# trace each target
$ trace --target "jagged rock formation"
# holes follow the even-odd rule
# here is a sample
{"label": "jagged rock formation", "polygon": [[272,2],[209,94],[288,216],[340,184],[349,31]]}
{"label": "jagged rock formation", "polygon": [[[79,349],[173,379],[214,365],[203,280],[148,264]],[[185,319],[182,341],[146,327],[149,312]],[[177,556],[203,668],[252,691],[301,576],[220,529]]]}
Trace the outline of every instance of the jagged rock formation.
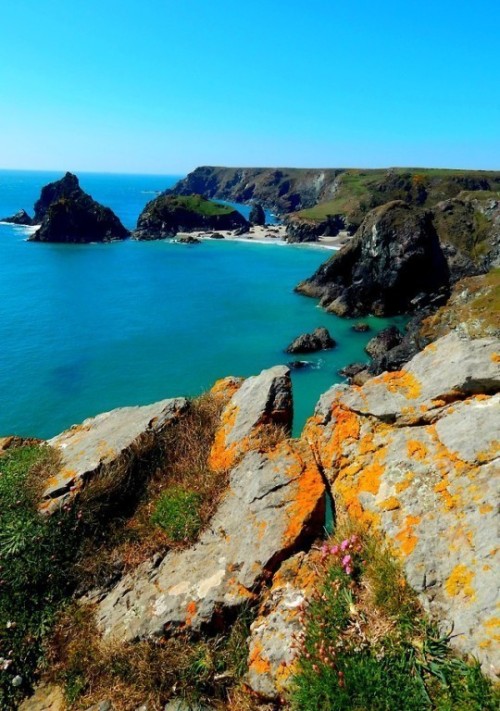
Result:
{"label": "jagged rock formation", "polygon": [[40,228],[30,237],[30,241],[68,243],[78,243],[103,242],[124,239],[129,236],[129,233],[111,209],[103,206],[94,200],[80,188],[77,176],[67,172],[63,178],[47,185],[42,189],[40,199],[35,203],[33,224],[40,224]]}
{"label": "jagged rock formation", "polygon": [[120,408],[88,419],[51,439],[49,443],[60,456],[60,469],[49,480],[43,492],[41,510],[50,514],[69,502],[82,488],[89,481],[97,477],[106,477],[112,472],[117,479],[122,471],[133,472],[135,460],[139,460],[144,468],[148,457],[158,445],[158,439],[164,430],[178,420],[187,409],[187,402],[183,397],[161,401],[149,406]]}
{"label": "jagged rock formation", "polygon": [[498,603],[498,589],[494,581],[498,565],[497,539],[500,409],[500,363],[499,342],[495,338],[472,340],[450,333],[418,354],[403,370],[373,378],[360,388],[334,387],[321,398],[315,414],[306,427],[304,437],[313,449],[330,483],[335,501],[345,506],[352,517],[366,525],[382,530],[403,560],[407,578],[426,606],[443,622],[454,623],[453,643],[458,649],[476,655],[490,674],[500,662],[494,643],[495,610]]}
{"label": "jagged rock formation", "polygon": [[416,211],[399,200],[374,210],[368,216],[352,241],[320,267],[314,275],[297,286],[297,292],[321,299],[321,305],[328,311],[338,315],[358,317],[371,313],[380,316],[394,315],[421,307],[436,295],[447,296],[450,280],[449,269],[428,213]]}
{"label": "jagged rock formation", "polygon": [[404,336],[396,326],[391,326],[381,331],[367,343],[365,350],[372,359],[378,358],[386,354],[390,350],[394,348],[400,344]]}
{"label": "jagged rock formation", "polygon": [[262,205],[258,204],[254,204],[250,212],[249,219],[250,224],[255,225],[264,225],[266,221],[265,213]]}
{"label": "jagged rock formation", "polygon": [[10,223],[11,224],[23,226],[28,226],[32,225],[32,219],[27,212],[23,208],[13,215],[9,217],[0,218],[0,222]]}
{"label": "jagged rock formation", "polygon": [[244,383],[232,397],[221,419],[221,436],[216,436],[212,458],[216,465],[231,467],[229,488],[209,528],[194,547],[180,552],[170,551],[163,560],[146,563],[127,576],[98,603],[97,619],[105,637],[121,640],[129,640],[157,634],[165,630],[188,629],[195,631],[209,627],[217,617],[222,619],[244,603],[256,599],[262,583],[300,544],[316,535],[321,528],[324,515],[324,484],[309,447],[288,440],[276,445],[266,436],[266,426],[291,421],[290,383],[288,369],[273,368]]}
{"label": "jagged rock formation", "polygon": [[287,347],[285,352],[290,353],[309,353],[332,348],[337,344],[328,331],[325,327],[319,327],[309,334],[303,334],[294,339],[291,344]]}
{"label": "jagged rock formation", "polygon": [[200,195],[183,196],[161,195],[148,203],[138,218],[137,227],[133,235],[134,239],[143,240],[163,239],[174,236],[179,232],[189,232],[195,230],[231,230],[243,227],[248,228],[248,223],[240,213],[233,208],[207,200]]}

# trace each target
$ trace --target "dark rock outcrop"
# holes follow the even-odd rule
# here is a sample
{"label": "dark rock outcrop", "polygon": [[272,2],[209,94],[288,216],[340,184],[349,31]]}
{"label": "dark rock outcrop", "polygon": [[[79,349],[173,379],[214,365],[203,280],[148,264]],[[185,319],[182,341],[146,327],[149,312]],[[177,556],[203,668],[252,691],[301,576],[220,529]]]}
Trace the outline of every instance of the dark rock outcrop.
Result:
{"label": "dark rock outcrop", "polygon": [[46,186],[42,189],[40,198],[35,204],[35,216],[33,220],[33,224],[40,224],[40,228],[31,236],[30,241],[66,243],[77,243],[104,242],[125,239],[130,234],[110,208],[102,206],[80,188],[78,178],[69,172],[62,179]]}
{"label": "dark rock outcrop", "polygon": [[320,267],[312,277],[299,284],[296,289],[300,293],[321,299],[321,304],[326,310],[341,316],[357,317],[372,313],[379,316],[387,316],[416,310],[422,307],[437,295],[444,299],[449,293],[450,271],[429,213],[410,206],[400,201],[395,201],[374,210],[369,213],[352,241]]}
{"label": "dark rock outcrop", "polygon": [[369,341],[364,350],[373,358],[378,357],[385,353],[389,350],[400,344],[403,339],[403,335],[399,329],[395,326],[391,326],[382,330],[373,338]]}
{"label": "dark rock outcrop", "polygon": [[135,239],[142,240],[162,239],[174,236],[179,232],[188,232],[196,230],[232,230],[242,227],[248,228],[248,223],[240,213],[233,208],[210,201],[199,195],[182,196],[170,195],[161,195],[148,203],[139,217],[136,230],[133,235]]}
{"label": "dark rock outcrop", "polygon": [[351,326],[351,330],[357,333],[365,333],[371,331],[370,327],[367,323],[359,322]]}
{"label": "dark rock outcrop", "polygon": [[9,217],[0,218],[0,222],[10,223],[15,225],[28,226],[32,225],[32,219],[24,209],[22,209],[13,215]]}
{"label": "dark rock outcrop", "polygon": [[266,221],[265,213],[263,208],[261,204],[255,203],[250,211],[249,220],[250,224],[255,225],[264,225]]}
{"label": "dark rock outcrop", "polygon": [[294,339],[292,343],[287,348],[285,352],[290,353],[306,353],[329,349],[333,348],[336,344],[335,340],[330,335],[327,329],[323,327],[318,327],[310,334],[303,334]]}

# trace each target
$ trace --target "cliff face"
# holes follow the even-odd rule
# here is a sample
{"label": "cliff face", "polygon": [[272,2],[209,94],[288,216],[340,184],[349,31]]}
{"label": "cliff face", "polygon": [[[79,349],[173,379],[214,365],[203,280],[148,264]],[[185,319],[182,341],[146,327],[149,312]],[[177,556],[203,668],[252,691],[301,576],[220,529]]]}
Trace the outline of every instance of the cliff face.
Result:
{"label": "cliff face", "polygon": [[82,190],[77,177],[69,172],[62,179],[46,186],[42,189],[40,198],[35,204],[35,215],[32,224],[40,224],[40,227],[29,240],[41,242],[76,243],[101,242],[124,239],[130,234],[111,209],[100,204]]}
{"label": "cliff face", "polygon": [[337,315],[358,317],[371,312],[382,317],[412,310],[427,303],[430,296],[441,292],[446,295],[450,280],[449,268],[440,246],[439,240],[428,213],[416,210],[399,200],[376,209],[368,215],[352,241],[320,267],[312,277],[298,285],[297,292],[321,299],[321,305]]}
{"label": "cliff face", "polygon": [[138,219],[137,227],[134,233],[134,238],[140,240],[162,239],[174,236],[179,232],[189,232],[195,230],[230,230],[247,227],[248,223],[239,212],[230,207],[207,200],[199,194],[186,196],[162,195],[149,202],[144,209]]}
{"label": "cliff face", "polygon": [[334,194],[336,177],[342,172],[337,169],[305,169],[233,168],[204,166],[196,169],[180,182],[169,192],[180,195],[200,194],[210,198],[217,198],[235,202],[246,203],[253,201],[260,203],[267,208],[281,214],[312,206],[320,200],[326,200]]}

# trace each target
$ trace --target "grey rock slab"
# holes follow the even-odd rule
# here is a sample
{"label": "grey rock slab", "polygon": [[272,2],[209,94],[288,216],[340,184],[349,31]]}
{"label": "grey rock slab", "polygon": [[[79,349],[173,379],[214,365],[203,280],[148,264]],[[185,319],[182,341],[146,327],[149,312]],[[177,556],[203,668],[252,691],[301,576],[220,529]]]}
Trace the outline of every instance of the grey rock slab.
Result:
{"label": "grey rock slab", "polygon": [[486,399],[470,399],[451,408],[437,421],[436,428],[437,434],[440,440],[447,449],[453,452],[461,459],[470,463],[485,462],[500,456],[500,394]]}
{"label": "grey rock slab", "polygon": [[348,390],[342,400],[343,404],[350,409],[363,414],[370,414],[383,419],[396,419],[403,415],[408,419],[412,413],[417,418],[426,410],[436,407],[436,400],[457,398],[464,395],[476,393],[492,393],[500,390],[500,364],[498,356],[500,351],[500,340],[493,338],[471,339],[461,336],[456,332],[451,332],[428,346],[414,357],[402,370],[396,373],[386,373],[371,379],[360,388]]}
{"label": "grey rock slab", "polygon": [[170,424],[174,422],[187,407],[187,401],[183,398],[162,400],[151,405],[119,408],[88,419],[51,439],[47,442],[60,454],[61,460],[60,470],[49,479],[43,494],[42,510],[50,512],[68,500],[74,492],[92,477],[110,472],[114,466],[126,465],[137,454],[143,455],[156,444],[158,435]]}
{"label": "grey rock slab", "polygon": [[290,372],[289,368],[285,366],[275,366],[245,380],[228,405],[236,414],[234,424],[229,431],[226,438],[227,445],[243,440],[250,435],[257,425],[270,422],[283,423],[290,429],[293,411]]}
{"label": "grey rock slab", "polygon": [[114,589],[101,600],[97,607],[97,622],[105,637],[121,640],[132,640],[160,634],[180,628],[196,631],[211,623],[216,616],[253,599],[267,572],[274,570],[305,536],[315,535],[322,529],[324,512],[324,484],[309,449],[285,442],[269,455],[254,451],[248,452],[231,473],[229,489],[210,525],[193,547],[182,551],[171,551],[159,562],[147,562],[123,578]]}

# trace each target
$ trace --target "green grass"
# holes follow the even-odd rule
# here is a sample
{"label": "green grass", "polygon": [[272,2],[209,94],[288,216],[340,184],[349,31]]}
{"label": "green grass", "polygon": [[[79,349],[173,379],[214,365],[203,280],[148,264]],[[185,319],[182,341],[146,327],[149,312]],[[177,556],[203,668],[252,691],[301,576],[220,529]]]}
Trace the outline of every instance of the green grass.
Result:
{"label": "green grass", "polygon": [[207,199],[200,195],[178,196],[173,196],[169,195],[164,197],[162,201],[158,206],[160,210],[165,206],[173,210],[180,208],[191,211],[206,217],[221,215],[228,215],[235,212],[234,208]]}
{"label": "green grass", "polygon": [[[65,511],[46,519],[36,510],[36,476],[51,468],[55,454],[47,447],[31,446],[13,449],[0,459],[0,655],[7,662],[7,668],[0,671],[0,709],[16,708],[17,701],[30,687],[36,667],[42,657],[44,640],[60,607],[72,585],[72,578],[68,571],[71,567],[78,525],[77,519]],[[12,686],[12,678],[22,676],[22,685],[17,689]]]}
{"label": "green grass", "polygon": [[425,617],[414,594],[405,583],[399,564],[379,540],[363,540],[356,552],[349,550],[356,562],[349,576],[339,563],[341,557],[327,554],[321,584],[306,611],[303,622],[304,638],[297,672],[294,678],[291,696],[291,706],[298,711],[389,711],[419,711],[435,709],[439,711],[494,711],[500,702],[500,694],[482,674],[476,661],[459,658],[449,647],[449,638],[439,633],[436,627]]}
{"label": "green grass", "polygon": [[176,542],[187,540],[194,540],[197,536],[202,524],[202,520],[199,512],[202,502],[201,495],[193,491],[189,491],[179,487],[173,487],[161,493],[150,521],[163,529],[169,538]]}

